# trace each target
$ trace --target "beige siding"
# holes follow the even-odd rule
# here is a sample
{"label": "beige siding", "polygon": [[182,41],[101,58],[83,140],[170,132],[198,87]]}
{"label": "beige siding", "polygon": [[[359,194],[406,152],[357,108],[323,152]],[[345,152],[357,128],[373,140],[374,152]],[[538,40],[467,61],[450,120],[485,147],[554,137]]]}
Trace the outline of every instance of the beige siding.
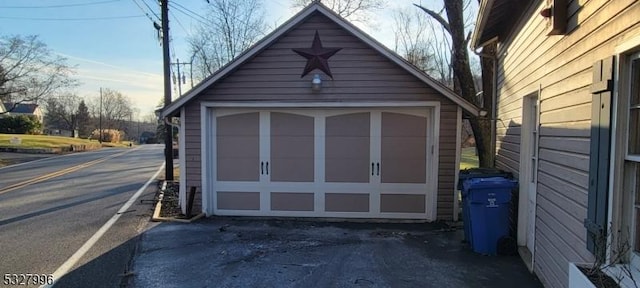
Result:
{"label": "beige siding", "polygon": [[[350,101],[436,101],[441,103],[440,154],[440,170],[438,174],[438,219],[451,220],[453,213],[453,197],[455,164],[456,118],[457,105],[398,66],[325,17],[317,14],[303,22],[263,51],[226,77],[202,92],[197,99],[187,104],[186,131],[187,186],[201,187],[200,138],[200,101],[207,101]],[[323,75],[322,91],[318,92],[311,92],[310,85],[314,72],[302,78],[300,77],[307,60],[294,53],[291,48],[310,48],[315,30],[318,30],[323,46],[344,48],[328,60],[334,80]]]}
{"label": "beige siding", "polygon": [[543,17],[539,16],[542,1],[529,9],[525,16],[528,20],[520,22],[517,32],[501,43],[498,71],[498,88],[499,92],[497,138],[497,166],[518,173],[520,152],[520,128],[522,120],[523,96],[535,93],[541,88],[540,105],[539,179],[537,188],[535,265],[534,270],[546,287],[566,287],[568,282],[568,262],[586,262],[592,260],[592,256],[586,249],[586,231],[581,222],[586,216],[590,139],[591,97],[589,86],[592,80],[591,66],[596,61],[615,54],[615,47],[633,36],[640,35],[640,3],[634,1],[574,0],[569,3],[568,34],[563,36],[546,36],[547,28]]}

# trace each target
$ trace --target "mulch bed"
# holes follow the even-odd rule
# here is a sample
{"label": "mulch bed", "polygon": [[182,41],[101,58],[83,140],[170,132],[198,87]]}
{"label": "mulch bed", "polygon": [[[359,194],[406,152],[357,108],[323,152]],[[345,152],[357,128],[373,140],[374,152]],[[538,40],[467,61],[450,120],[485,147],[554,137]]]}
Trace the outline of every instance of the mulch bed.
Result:
{"label": "mulch bed", "polygon": [[[182,213],[178,198],[179,196],[179,182],[168,182],[164,193],[161,210],[160,217],[177,218],[186,218],[186,216]],[[161,186],[158,190],[160,191]]]}
{"label": "mulch bed", "polygon": [[587,267],[582,267],[578,266],[582,273],[587,276],[587,277],[596,287],[603,288],[620,288],[620,285],[612,278],[599,269],[591,269]]}

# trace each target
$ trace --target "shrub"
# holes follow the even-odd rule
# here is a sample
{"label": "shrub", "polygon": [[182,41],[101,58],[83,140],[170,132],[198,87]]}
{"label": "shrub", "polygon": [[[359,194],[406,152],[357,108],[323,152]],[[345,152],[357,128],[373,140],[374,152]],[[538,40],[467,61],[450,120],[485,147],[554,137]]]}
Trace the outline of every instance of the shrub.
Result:
{"label": "shrub", "polygon": [[102,129],[102,139],[100,139],[100,134],[101,134],[99,129],[94,129],[96,130],[93,130],[89,139],[97,139],[103,142],[117,143],[121,141],[122,133],[121,131],[114,129]]}
{"label": "shrub", "polygon": [[0,133],[11,134],[41,134],[42,129],[42,125],[35,116],[26,115],[6,116],[0,118]]}

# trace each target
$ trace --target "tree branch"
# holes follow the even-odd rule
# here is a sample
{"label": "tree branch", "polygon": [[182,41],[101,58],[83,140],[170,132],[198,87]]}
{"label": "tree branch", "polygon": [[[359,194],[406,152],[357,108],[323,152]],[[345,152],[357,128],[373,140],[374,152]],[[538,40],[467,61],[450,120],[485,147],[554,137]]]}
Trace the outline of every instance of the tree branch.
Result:
{"label": "tree branch", "polygon": [[451,33],[450,26],[448,22],[440,15],[432,10],[428,9],[417,4],[412,4],[415,6],[419,8],[440,23],[447,32]]}

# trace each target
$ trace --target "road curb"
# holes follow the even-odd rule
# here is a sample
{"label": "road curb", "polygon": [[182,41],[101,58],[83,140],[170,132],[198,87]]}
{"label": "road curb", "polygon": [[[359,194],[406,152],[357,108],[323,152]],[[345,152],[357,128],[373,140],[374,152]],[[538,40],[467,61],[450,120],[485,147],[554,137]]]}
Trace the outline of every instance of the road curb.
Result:
{"label": "road curb", "polygon": [[188,219],[183,219],[172,217],[163,217],[159,215],[161,215],[162,203],[164,196],[164,192],[168,182],[163,180],[161,186],[160,190],[160,194],[156,203],[153,215],[151,220],[154,222],[170,222],[187,223],[191,223],[205,216],[205,214],[203,213],[198,214]]}

